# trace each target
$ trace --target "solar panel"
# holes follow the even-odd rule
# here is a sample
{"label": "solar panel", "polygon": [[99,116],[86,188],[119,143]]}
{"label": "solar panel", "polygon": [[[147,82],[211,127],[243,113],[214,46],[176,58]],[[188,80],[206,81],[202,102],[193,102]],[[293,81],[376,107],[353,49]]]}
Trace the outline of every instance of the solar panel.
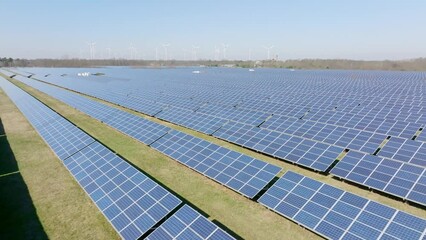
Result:
{"label": "solar panel", "polygon": [[421,123],[413,123],[404,121],[400,121],[392,119],[379,118],[368,114],[357,114],[345,112],[331,111],[326,111],[319,109],[314,111],[310,111],[303,119],[308,120],[324,123],[332,124],[345,127],[374,132],[387,135],[396,136],[408,139],[411,139],[417,131],[421,126]]}
{"label": "solar panel", "polygon": [[330,171],[334,175],[368,187],[388,193],[426,206],[426,170],[422,167],[394,160],[366,154],[351,151]]}
{"label": "solar panel", "polygon": [[309,108],[289,104],[285,104],[277,102],[273,102],[264,100],[252,99],[248,99],[248,100],[243,102],[238,105],[238,108],[255,110],[257,111],[269,113],[280,113],[290,117],[295,117],[299,118],[303,116],[309,109]]}
{"label": "solar panel", "polygon": [[249,198],[253,198],[274,178],[281,168],[219,146],[206,141],[178,131],[173,130],[166,135],[155,142],[150,146],[194,170],[234,190]]}
{"label": "solar panel", "polygon": [[87,114],[92,117],[97,119],[118,130],[148,145],[150,144],[171,130],[171,129],[165,126],[132,114],[98,102],[65,90],[36,81],[25,78],[19,78],[17,79],[53,97],[58,99],[71,106]]}
{"label": "solar panel", "polygon": [[121,236],[125,239],[137,239],[145,233],[168,214],[182,202],[179,199],[105,147],[99,143],[95,142],[72,156],[64,160],[64,164],[114,227]]}
{"label": "solar panel", "polygon": [[426,228],[426,220],[395,209],[339,189],[304,176],[294,172],[288,171],[257,201],[261,204],[283,216],[311,230],[328,239],[378,239],[382,238],[389,239],[423,239]]}
{"label": "solar panel", "polygon": [[160,119],[168,121],[182,126],[187,127],[206,134],[211,135],[227,122],[227,120],[220,118],[214,117],[196,112],[188,110],[172,107],[171,107],[164,110],[155,116]]}
{"label": "solar panel", "polygon": [[167,94],[161,94],[157,99],[156,97],[156,102],[160,103],[166,106],[176,107],[178,108],[191,110],[195,110],[199,108],[203,103],[199,101],[194,100],[181,95],[179,96]]}
{"label": "solar panel", "polygon": [[[165,106],[161,104],[151,101],[146,100],[137,96],[132,95],[130,96],[129,96],[123,101],[121,105],[130,109],[136,110],[137,111],[151,116],[155,116],[157,114],[162,111],[162,110]],[[109,99],[110,102],[116,102],[116,101]]]}
{"label": "solar panel", "polygon": [[171,128],[165,126],[151,121],[124,111],[120,111],[112,117],[104,122],[114,128],[148,145],[154,142],[161,137],[171,130]]}
{"label": "solar panel", "polygon": [[82,149],[96,141],[91,137],[64,119],[60,119],[46,126],[36,129],[39,133],[60,159],[63,160],[71,156]]}
{"label": "solar panel", "polygon": [[211,239],[219,239],[223,240],[230,239],[235,239],[223,230],[210,221],[199,213],[187,205],[186,204],[162,224],[152,233],[145,239],[152,240],[161,239],[165,240],[170,239],[190,239],[194,240]]}
{"label": "solar panel", "polygon": [[265,153],[269,155],[320,171],[326,171],[343,151],[344,148],[299,137],[286,134],[281,134],[270,130],[253,127],[242,124],[231,123],[225,125],[212,135],[235,143],[248,148]]}
{"label": "solar panel", "polygon": [[262,123],[261,128],[265,128],[270,130],[302,137],[309,139],[315,140],[349,149],[356,150],[368,153],[374,153],[387,136],[382,134],[341,127],[328,124],[311,121],[301,120],[297,118],[274,115],[263,124]]}
{"label": "solar panel", "polygon": [[172,194],[101,144],[70,123],[26,93],[0,77],[0,85],[23,113],[30,116],[29,121],[34,120],[35,113],[50,113],[45,116],[57,115],[54,120],[42,125],[33,124],[36,129],[74,177],[117,231],[123,239],[138,239],[182,203],[180,200]]}
{"label": "solar panel", "polygon": [[233,121],[250,125],[254,126],[258,126],[268,118],[271,114],[250,110],[240,109],[233,107],[227,107],[218,105],[208,104],[203,106],[195,112],[202,113],[208,115]]}
{"label": "solar panel", "polygon": [[0,68],[1,73],[7,76],[8,77],[12,77],[16,74],[9,71],[1,69]]}
{"label": "solar panel", "polygon": [[426,142],[426,130],[423,130],[415,140],[418,141]]}
{"label": "solar panel", "polygon": [[409,163],[415,164],[422,167],[426,167],[426,143],[424,143],[417,141],[398,138],[391,138],[384,146],[379,152],[378,155],[381,156]]}

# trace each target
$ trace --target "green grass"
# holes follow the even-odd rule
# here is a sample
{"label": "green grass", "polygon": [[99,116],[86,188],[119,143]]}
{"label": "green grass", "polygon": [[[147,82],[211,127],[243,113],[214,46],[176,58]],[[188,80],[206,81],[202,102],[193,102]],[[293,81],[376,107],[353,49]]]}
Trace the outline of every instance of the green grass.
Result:
{"label": "green grass", "polygon": [[[41,100],[119,154],[177,194],[184,200],[189,202],[208,215],[211,219],[219,222],[243,238],[250,239],[320,239],[317,235],[270,211],[258,204],[197,173],[139,142],[60,102],[23,84],[13,80],[13,82],[26,90]],[[376,193],[368,191],[335,179],[305,169],[237,146],[233,144],[178,126],[139,114],[128,110],[124,110],[191,134],[223,146],[280,166],[287,170],[291,170],[368,198],[423,217],[426,215],[426,211]],[[78,202],[79,205],[94,205],[86,202]],[[90,216],[94,213],[88,213],[86,217],[95,220]],[[45,168],[51,168],[50,163],[46,163]],[[31,193],[31,185],[27,184]],[[47,211],[45,217],[51,213]],[[37,202],[33,203],[37,208]],[[62,230],[56,230],[61,234]],[[50,232],[46,230],[49,237]]]}

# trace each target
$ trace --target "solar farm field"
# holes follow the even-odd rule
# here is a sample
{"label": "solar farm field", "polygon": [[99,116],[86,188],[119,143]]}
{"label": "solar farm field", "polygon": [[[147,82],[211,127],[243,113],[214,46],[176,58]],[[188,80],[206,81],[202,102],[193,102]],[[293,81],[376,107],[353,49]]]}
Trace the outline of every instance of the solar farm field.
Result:
{"label": "solar farm field", "polygon": [[[148,69],[104,67],[83,69],[59,68],[12,68],[0,70],[0,86],[4,93],[1,97],[9,106],[0,116],[7,120],[7,114],[23,114],[23,125],[46,142],[40,151],[51,151],[49,161],[44,161],[45,172],[54,164],[61,169],[60,177],[72,187],[71,199],[89,210],[81,214],[88,224],[95,224],[98,238],[149,239],[360,239],[426,239],[426,72],[415,72],[260,69],[253,70],[230,68],[171,68]],[[35,189],[35,180],[29,167],[20,172],[39,213],[40,224],[48,237],[69,234],[69,229],[55,226],[50,214],[62,215],[58,209],[49,209],[47,202],[35,200],[47,193],[48,181],[37,182],[46,187],[46,193]],[[26,145],[12,140],[23,132],[10,130],[11,121],[5,121],[5,134],[12,139],[10,144],[19,167],[29,153],[23,150]],[[90,230],[74,231],[80,237],[90,236]],[[55,195],[47,200],[55,202]],[[56,196],[60,202],[66,197]]]}

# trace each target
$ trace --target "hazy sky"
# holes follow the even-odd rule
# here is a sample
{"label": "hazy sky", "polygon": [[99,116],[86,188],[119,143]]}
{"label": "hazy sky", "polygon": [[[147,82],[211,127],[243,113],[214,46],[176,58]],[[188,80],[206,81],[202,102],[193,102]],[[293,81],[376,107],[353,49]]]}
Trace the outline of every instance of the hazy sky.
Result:
{"label": "hazy sky", "polygon": [[193,0],[138,0],[131,1],[119,0],[114,1],[86,0],[0,0],[1,17],[0,24],[0,56],[35,58],[89,57],[89,47],[86,42],[96,42],[95,53],[96,58],[112,56],[129,58],[131,54],[129,48],[132,43],[136,50],[132,55],[137,58],[156,59],[156,47],[160,59],[165,58],[164,43],[170,43],[168,50],[169,58],[182,59],[186,56],[187,60],[193,58],[192,46],[199,46],[197,58],[223,58],[223,43],[229,44],[225,55],[229,59],[248,59],[250,51],[252,59],[267,59],[267,50],[261,46],[275,46],[271,51],[271,56],[278,55],[278,59],[323,58],[379,59],[403,59],[421,57],[426,57],[426,0],[420,0],[280,0],[275,1],[259,0]]}

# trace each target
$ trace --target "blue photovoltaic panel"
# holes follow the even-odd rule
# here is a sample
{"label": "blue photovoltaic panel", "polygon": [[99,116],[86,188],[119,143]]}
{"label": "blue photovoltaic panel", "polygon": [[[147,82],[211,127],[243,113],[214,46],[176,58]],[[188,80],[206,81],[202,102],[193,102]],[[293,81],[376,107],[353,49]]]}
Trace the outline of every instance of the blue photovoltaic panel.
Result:
{"label": "blue photovoltaic panel", "polygon": [[[60,116],[23,91],[0,77],[0,85],[23,113],[29,116],[28,120],[32,123],[32,119],[38,120],[33,125],[70,172],[114,227],[123,239],[138,239],[173,210],[181,204],[180,200],[165,189],[108,149]],[[40,125],[40,121],[35,117],[35,113],[45,113],[51,120]]]}
{"label": "blue photovoltaic panel", "polygon": [[47,85],[47,84],[25,78],[20,78],[19,80],[67,104],[87,114],[92,117],[97,119],[114,128],[148,145],[150,144],[171,130],[170,128],[124,111],[106,105],[57,87]]}
{"label": "blue photovoltaic panel", "polygon": [[283,216],[329,239],[423,239],[426,229],[426,220],[395,209],[353,194],[296,173],[288,171],[258,200],[260,203]]}
{"label": "blue photovoltaic panel", "polygon": [[169,133],[152,144],[152,147],[200,173],[240,193],[250,198],[255,197],[279,172],[281,168],[239,153],[219,146],[206,141],[178,131],[173,131]]}
{"label": "blue photovoltaic panel", "polygon": [[309,112],[303,119],[314,121],[322,123],[327,123],[339,126],[374,132],[382,134],[400,137],[408,139],[411,139],[417,131],[421,126],[421,123],[415,123],[404,121],[399,121],[395,119],[386,119],[376,116],[368,114],[362,114],[343,112],[335,111],[315,110]]}
{"label": "blue photovoltaic panel", "polygon": [[379,190],[420,204],[426,206],[426,169],[415,165],[381,157],[350,151],[343,159],[339,161],[331,171],[332,174],[341,178],[349,180],[371,188]]}
{"label": "blue photovoltaic panel", "polygon": [[165,106],[161,104],[139,98],[136,96],[130,95],[119,105],[121,105],[125,107],[148,115],[153,116],[162,111],[162,110]]}
{"label": "blue photovoltaic panel", "polygon": [[49,108],[10,83],[3,79],[2,80],[3,84],[5,90],[28,120],[47,143],[56,155],[62,160],[63,160],[95,141],[94,139],[76,127]]}
{"label": "blue photovoltaic panel", "polygon": [[227,120],[192,111],[178,108],[171,107],[164,110],[155,116],[160,119],[164,120],[183,126],[187,127],[206,134],[210,135],[212,134],[227,122]]}
{"label": "blue photovoltaic panel", "polygon": [[343,152],[344,148],[299,137],[286,134],[281,134],[270,130],[253,127],[247,125],[241,124],[228,123],[217,131],[213,135],[238,144],[242,146],[256,150],[284,160],[290,161],[309,168],[320,171],[325,171],[332,165],[339,155]]}
{"label": "blue photovoltaic panel", "polygon": [[203,114],[209,115],[220,118],[246,124],[253,126],[258,126],[268,118],[271,115],[269,114],[256,111],[243,109],[239,109],[234,107],[228,107],[217,105],[210,104],[203,106],[196,111]]}
{"label": "blue photovoltaic panel", "polygon": [[111,223],[124,239],[137,239],[145,233],[168,214],[182,202],[176,197],[105,147],[99,143],[95,142],[64,161],[65,165]]}
{"label": "blue photovoltaic panel", "polygon": [[186,204],[162,224],[152,233],[145,239],[152,240],[170,240],[174,239],[181,240],[185,240],[189,239],[194,240],[201,240],[206,239],[219,240],[235,239],[223,230],[210,221],[199,213],[187,205]]}
{"label": "blue photovoltaic panel", "polygon": [[391,138],[384,146],[377,155],[401,161],[418,165],[426,169],[426,144],[418,141],[410,140],[399,138]]}
{"label": "blue photovoltaic panel", "polygon": [[73,125],[65,119],[60,119],[54,122],[53,122],[46,126],[38,128],[37,130],[39,133],[52,149],[59,158],[63,160],[71,156],[82,149],[95,141],[94,139]]}
{"label": "blue photovoltaic panel", "polygon": [[418,141],[426,142],[426,129],[423,129],[421,133],[419,134],[415,140]]}
{"label": "blue photovoltaic panel", "polygon": [[124,111],[120,111],[120,112],[110,119],[103,122],[118,130],[140,141],[145,144],[149,145],[158,139],[172,129],[165,126],[151,121]]}
{"label": "blue photovoltaic panel", "polygon": [[379,134],[372,132],[362,131],[334,125],[304,120],[298,118],[281,116],[275,115],[266,121],[261,127],[274,131],[319,141],[321,142],[368,153],[374,153],[387,136],[383,134]]}

